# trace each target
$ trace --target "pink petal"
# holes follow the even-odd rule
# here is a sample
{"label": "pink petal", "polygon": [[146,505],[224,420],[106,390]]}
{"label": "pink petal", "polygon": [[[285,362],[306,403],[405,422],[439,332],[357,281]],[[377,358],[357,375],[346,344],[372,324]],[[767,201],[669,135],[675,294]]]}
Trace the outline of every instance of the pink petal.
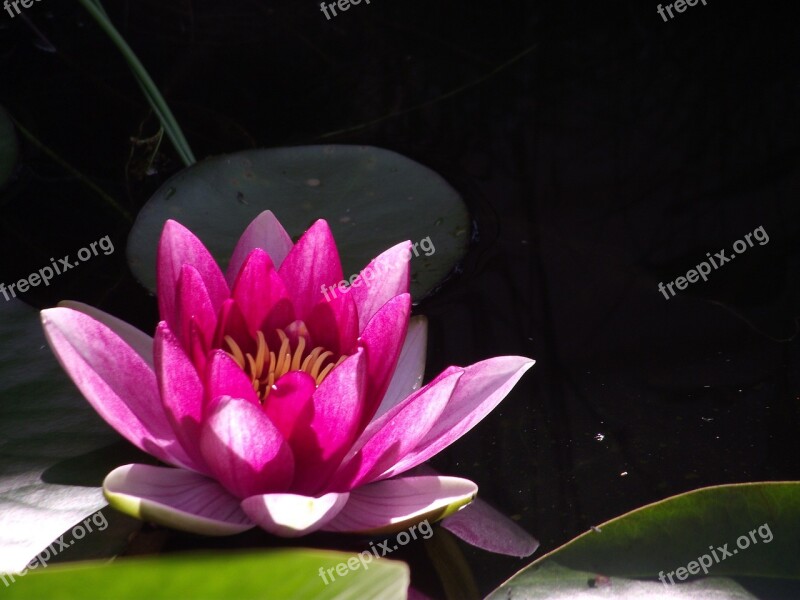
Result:
{"label": "pink petal", "polygon": [[314,346],[321,346],[337,355],[350,354],[354,352],[359,333],[357,308],[352,298],[346,295],[340,295],[328,301],[322,299],[312,310],[306,323],[312,336]]}
{"label": "pink petal", "polygon": [[66,308],[55,308],[42,311],[41,316],[46,337],[60,363],[93,407],[106,422],[137,447],[163,461],[178,466],[190,466],[192,462],[176,439],[162,406],[154,372],[148,363],[107,326],[82,313]]}
{"label": "pink petal", "polygon": [[427,319],[422,316],[410,318],[408,331],[399,357],[397,366],[393,375],[386,393],[373,419],[377,419],[421,387],[425,369],[427,341]]}
{"label": "pink petal", "polygon": [[207,333],[202,332],[202,328],[193,317],[190,321],[188,347],[187,356],[197,372],[201,374],[205,372],[207,365],[207,358],[210,347],[207,337]]}
{"label": "pink petal", "polygon": [[273,266],[269,256],[262,249],[256,249],[246,258],[233,287],[233,297],[242,312],[250,331],[271,331],[277,328],[284,328],[294,320],[294,308],[282,280]]}
{"label": "pink petal", "polygon": [[191,458],[193,468],[201,472],[208,473],[208,469],[200,452],[198,443],[203,413],[203,386],[194,367],[181,347],[180,343],[170,330],[166,323],[161,322],[157,328],[154,351],[157,376],[163,408],[178,440]]}
{"label": "pink petal", "polygon": [[347,489],[357,487],[370,481],[393,466],[419,443],[433,426],[447,404],[459,379],[463,375],[463,370],[451,367],[432,382],[378,419],[372,422],[364,433],[354,445],[357,450],[346,466],[339,469],[339,474],[336,479],[336,488]]}
{"label": "pink petal", "polygon": [[250,378],[228,354],[221,350],[215,350],[212,355],[207,372],[207,379],[205,389],[204,406],[208,407],[217,398],[221,396],[229,396],[243,399],[260,408],[261,402],[253,388]]}
{"label": "pink petal", "polygon": [[510,519],[479,498],[462,510],[442,521],[441,525],[466,542],[479,548],[495,553],[518,557],[527,557],[534,553],[539,546],[539,542]]}
{"label": "pink petal", "polygon": [[177,296],[176,290],[183,265],[187,264],[197,269],[208,291],[209,297],[215,312],[219,310],[224,300],[229,297],[229,289],[216,262],[199,239],[183,226],[171,219],[165,223],[159,243],[157,264],[158,294],[159,309],[162,319],[170,323],[174,322]]}
{"label": "pink petal", "polygon": [[288,494],[268,494],[250,497],[241,502],[241,506],[245,513],[262,528],[270,533],[284,537],[298,537],[320,529],[338,514],[348,501],[349,494],[328,493],[318,498],[286,493]]}
{"label": "pink petal", "polygon": [[275,425],[292,448],[297,448],[296,455],[307,441],[305,434],[309,433],[314,414],[314,407],[312,397],[316,389],[316,381],[308,374],[299,370],[285,374],[276,381],[263,407],[267,415]]}
{"label": "pink petal", "polygon": [[379,311],[384,304],[396,296],[408,293],[410,281],[410,270],[409,265],[411,242],[405,241],[387,250],[372,261],[361,272],[358,279],[363,283],[353,287],[351,293],[358,307],[359,319],[359,329],[363,330],[372,317]]}
{"label": "pink petal", "polygon": [[250,331],[246,321],[237,303],[232,299],[227,299],[223,303],[219,313],[217,328],[214,335],[212,347],[217,348],[227,347],[224,341],[224,336],[229,335],[238,342],[241,348],[245,352],[249,352],[254,351],[255,347],[254,341],[251,345],[245,344],[245,340],[250,340]]}
{"label": "pink petal", "polygon": [[350,445],[355,438],[365,385],[366,369],[366,356],[360,348],[355,354],[349,357],[340,365],[332,370],[326,378],[319,386],[313,396],[315,411],[311,427],[317,434],[321,450],[321,460],[328,460],[339,454],[341,448]]}
{"label": "pink petal", "polygon": [[297,470],[292,490],[311,496],[323,490],[358,434],[365,387],[366,369],[366,357],[364,351],[360,349],[332,371],[312,395],[313,411],[310,426],[297,429],[293,441]]}
{"label": "pink petal", "polygon": [[250,521],[240,508],[238,499],[232,496],[216,482],[199,474],[189,471],[138,464],[131,464],[117,468],[107,475],[103,484],[104,495],[111,505],[118,510],[136,518],[180,530],[203,535],[217,536],[238,534],[254,527],[254,523]]}
{"label": "pink petal", "polygon": [[343,510],[329,523],[322,529],[326,531],[353,532],[375,534],[384,534],[403,530],[423,521],[433,522],[449,516],[474,499],[478,490],[477,485],[466,479],[441,476],[423,476],[421,477],[409,477],[372,483],[351,491],[349,500]]}
{"label": "pink petal", "polygon": [[444,411],[434,426],[416,448],[381,476],[389,477],[403,472],[427,460],[459,438],[479,422],[506,396],[521,377],[535,363],[531,359],[515,356],[502,356],[483,361],[467,367]]}
{"label": "pink petal", "polygon": [[280,266],[293,246],[291,238],[271,211],[264,211],[257,216],[246,229],[240,238],[229,262],[226,277],[229,285],[233,286],[241,267],[250,253],[257,248],[264,250],[269,256],[276,268]]}
{"label": "pink petal", "polygon": [[293,301],[298,319],[305,320],[309,315],[311,310],[323,297],[322,290],[328,286],[338,284],[342,278],[342,270],[337,248],[328,224],[323,220],[318,220],[312,226],[300,239],[289,253],[279,269],[280,274]]}
{"label": "pink petal", "polygon": [[291,483],[294,472],[294,462],[291,451],[280,433],[261,409],[246,400],[226,396],[219,399],[203,426],[200,439],[200,446],[207,463],[218,481],[231,493],[241,498],[269,492],[285,491]]}
{"label": "pink petal", "polygon": [[153,366],[153,338],[129,324],[101,310],[77,301],[60,301],[57,306],[70,309],[84,314],[105,325],[110,329],[143,358],[148,365]]}
{"label": "pink petal", "polygon": [[403,294],[393,298],[383,306],[371,320],[361,335],[360,344],[366,349],[369,367],[367,397],[361,424],[362,429],[372,419],[388,387],[391,377],[395,370],[408,328],[411,305],[410,294]]}
{"label": "pink petal", "polygon": [[173,320],[166,322],[172,332],[177,336],[188,355],[202,357],[210,347],[217,324],[216,313],[211,301],[208,291],[200,273],[193,267],[187,264],[182,266],[176,290],[176,306],[172,315],[165,315]]}

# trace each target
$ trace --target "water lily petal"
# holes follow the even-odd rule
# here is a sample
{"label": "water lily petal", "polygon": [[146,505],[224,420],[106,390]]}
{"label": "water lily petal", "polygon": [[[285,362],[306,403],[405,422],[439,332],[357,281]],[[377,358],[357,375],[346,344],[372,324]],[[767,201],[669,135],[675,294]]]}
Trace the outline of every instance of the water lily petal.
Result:
{"label": "water lily petal", "polygon": [[425,369],[427,342],[427,319],[423,316],[417,316],[410,319],[408,331],[393,375],[386,393],[375,415],[373,421],[404,400],[412,393],[421,387]]}
{"label": "water lily petal", "polygon": [[321,300],[312,310],[306,322],[312,336],[313,346],[321,346],[337,355],[350,354],[354,352],[359,333],[359,325],[358,312],[352,297],[340,294],[329,300]]}
{"label": "water lily petal", "polygon": [[157,377],[163,408],[179,442],[193,461],[192,467],[200,472],[209,473],[200,451],[198,442],[203,414],[203,385],[194,367],[186,355],[177,338],[171,331],[166,323],[162,321],[157,328],[154,351]]}
{"label": "water lily petal", "polygon": [[243,399],[260,408],[261,402],[253,388],[251,380],[234,360],[224,351],[217,350],[212,353],[210,362],[207,371],[204,404],[206,408],[217,398],[221,396],[229,396]]}
{"label": "water lily petal", "polygon": [[346,489],[357,487],[372,480],[393,466],[420,442],[432,427],[446,406],[464,370],[451,367],[423,389],[413,394],[382,417],[373,421],[354,445],[357,450],[347,463],[340,468],[335,481],[335,487]]}
{"label": "water lily petal", "polygon": [[257,248],[264,250],[269,256],[276,268],[280,266],[291,249],[293,245],[290,237],[273,213],[268,210],[259,214],[249,225],[240,238],[230,259],[226,274],[228,284],[233,287],[240,269],[251,252]]}
{"label": "water lily petal", "polygon": [[476,500],[462,510],[442,521],[441,525],[469,544],[491,552],[518,557],[527,557],[534,553],[539,546],[539,542],[513,521],[480,499]]}
{"label": "water lily petal", "polygon": [[160,316],[169,323],[175,322],[175,316],[178,282],[184,265],[190,265],[198,271],[208,291],[209,297],[215,312],[219,311],[223,301],[230,295],[228,286],[216,262],[200,240],[186,228],[171,219],[165,223],[159,243],[157,263],[157,292]]}
{"label": "water lily petal", "polygon": [[207,338],[207,334],[202,331],[203,329],[195,319],[191,317],[189,329],[189,347],[187,355],[198,373],[204,373],[207,366],[207,358],[210,346]]}
{"label": "water lily petal", "polygon": [[402,478],[372,483],[353,490],[345,507],[333,520],[322,528],[327,531],[353,532],[375,534],[384,534],[400,531],[424,520],[432,522],[448,517],[473,500],[478,492],[478,485],[468,480],[454,477],[438,476],[403,477]]}
{"label": "water lily petal", "polygon": [[103,492],[110,505],[120,511],[136,518],[180,530],[202,535],[219,536],[238,534],[256,526],[240,508],[239,501],[216,482],[202,475],[188,471],[140,464],[129,464],[115,469],[106,476],[103,485]]}
{"label": "water lily petal", "polygon": [[290,446],[299,450],[306,441],[300,432],[308,431],[314,416],[313,395],[317,387],[314,379],[309,374],[299,371],[294,371],[284,375],[276,381],[264,405],[264,409],[267,415],[288,442]]}
{"label": "water lily petal", "polygon": [[[255,342],[250,337],[247,323],[237,303],[232,299],[227,299],[223,303],[219,313],[217,328],[214,335],[212,347],[216,348],[227,347],[224,341],[225,336],[229,335],[238,342],[241,348],[245,352],[255,352]],[[250,341],[249,345],[244,342]]]}
{"label": "water lily petal", "polygon": [[342,270],[338,252],[333,236],[326,221],[318,219],[298,241],[289,253],[278,270],[294,303],[297,318],[303,320],[308,317],[312,309],[323,297],[323,290],[328,286],[338,284],[342,279]]}
{"label": "water lily petal", "polygon": [[391,299],[378,311],[361,334],[360,343],[367,351],[368,363],[369,367],[367,397],[361,424],[362,428],[372,419],[386,391],[397,364],[407,330],[411,307],[410,294],[402,294]]}
{"label": "water lily petal", "polygon": [[271,533],[284,537],[297,537],[316,531],[325,525],[339,513],[347,502],[349,494],[329,493],[319,497],[313,497],[287,493],[285,494],[268,494],[247,498],[240,504],[245,513],[262,528]]}
{"label": "water lily petal", "polygon": [[204,281],[198,270],[190,265],[183,265],[181,271],[176,289],[175,310],[170,314],[165,315],[167,325],[180,341],[182,346],[189,356],[202,355],[209,348],[213,338],[217,324],[217,316]]}
{"label": "water lily petal", "polygon": [[312,395],[313,409],[310,425],[296,429],[292,445],[297,467],[292,489],[303,494],[314,495],[325,487],[359,433],[360,419],[366,385],[366,357],[364,349],[360,349],[332,371]]}
{"label": "water lily petal", "polygon": [[270,258],[264,250],[257,248],[252,251],[243,264],[233,287],[232,296],[240,309],[251,331],[269,331],[285,327],[294,320],[294,308],[281,278],[276,271]]}
{"label": "water lily petal", "polygon": [[99,309],[77,301],[60,301],[57,306],[71,309],[83,313],[105,325],[115,333],[136,352],[152,367],[154,363],[153,358],[153,338],[131,325]]}
{"label": "water lily petal", "polygon": [[534,363],[532,359],[516,356],[502,356],[483,361],[465,368],[464,374],[459,381],[447,406],[433,427],[415,449],[399,461],[397,465],[385,472],[381,477],[389,477],[403,472],[427,460],[462,436],[484,418],[506,396],[521,377]]}
{"label": "water lily petal", "polygon": [[60,363],[92,406],[107,423],[140,449],[169,464],[187,467],[193,463],[177,441],[161,404],[155,375],[150,365],[115,333],[104,324],[83,313],[67,308],[53,308],[41,312],[42,323],[49,343]]}
{"label": "water lily petal", "polygon": [[281,492],[289,488],[294,472],[294,462],[291,450],[278,430],[261,409],[246,400],[226,396],[219,398],[205,422],[200,437],[201,451],[215,477],[228,491],[241,498],[269,492]]}
{"label": "water lily petal", "polygon": [[357,353],[347,359],[340,365],[332,370],[325,380],[319,385],[313,397],[315,411],[311,427],[317,434],[321,450],[321,460],[327,460],[339,454],[340,448],[351,445],[355,437],[355,432],[358,422],[365,387],[366,367],[366,356],[360,348]]}
{"label": "water lily petal", "polygon": [[368,264],[360,273],[359,278],[363,283],[359,286],[354,286],[351,292],[358,308],[359,318],[359,328],[363,330],[372,317],[391,299],[401,294],[408,293],[410,282],[410,270],[409,265],[411,242],[405,241],[385,251]]}

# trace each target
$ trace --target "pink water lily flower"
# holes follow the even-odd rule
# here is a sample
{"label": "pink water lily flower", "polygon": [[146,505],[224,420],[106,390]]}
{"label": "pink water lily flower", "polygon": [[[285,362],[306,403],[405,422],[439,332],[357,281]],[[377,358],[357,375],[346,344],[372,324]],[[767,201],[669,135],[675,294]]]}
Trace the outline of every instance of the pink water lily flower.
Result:
{"label": "pink water lily flower", "polygon": [[[534,361],[523,357],[499,356],[465,368],[451,366],[422,388],[427,328],[422,318],[410,318],[409,273],[410,244],[406,241],[386,251],[362,271],[363,282],[329,300],[322,292],[344,279],[337,249],[327,223],[320,219],[294,244],[272,213],[264,212],[252,222],[241,237],[224,275],[204,245],[182,225],[169,220],[163,229],[158,252],[158,299],[161,319],[154,339],[112,316],[82,304],[66,303],[41,313],[46,336],[60,363],[97,412],[128,441],[171,467],[134,464],[116,468],[104,479],[104,494],[112,506],[131,515],[182,530],[209,535],[235,534],[256,526],[281,536],[300,536],[314,531],[385,532],[400,530],[416,522],[445,518],[474,499],[478,487],[469,480],[438,475],[402,476],[465,434],[501,401]],[[376,268],[376,261],[394,266],[389,270]]]}

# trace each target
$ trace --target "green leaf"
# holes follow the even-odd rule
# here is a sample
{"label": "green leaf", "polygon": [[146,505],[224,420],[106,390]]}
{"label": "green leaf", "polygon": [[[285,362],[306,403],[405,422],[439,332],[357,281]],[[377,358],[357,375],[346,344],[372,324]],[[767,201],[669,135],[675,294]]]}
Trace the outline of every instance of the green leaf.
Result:
{"label": "green leaf", "polygon": [[129,238],[128,259],[134,274],[149,289],[154,290],[157,243],[165,220],[175,219],[195,233],[222,265],[226,266],[238,238],[252,219],[264,210],[271,209],[294,239],[320,217],[329,222],[337,241],[346,277],[359,272],[370,260],[389,247],[406,239],[414,243],[430,237],[431,246],[426,242],[411,258],[413,297],[419,298],[430,291],[450,273],[466,250],[470,230],[469,215],[457,192],[435,172],[399,154],[375,147],[332,145],[254,150],[209,159],[180,172],[162,186],[140,212]]}
{"label": "green leaf", "polygon": [[4,109],[0,105],[0,189],[6,184],[12,173],[17,160],[18,150],[18,145],[12,122]]}
{"label": "green leaf", "polygon": [[[278,551],[214,554],[174,554],[144,559],[119,559],[111,564],[88,563],[74,564],[67,567],[50,567],[29,572],[22,578],[18,577],[3,590],[4,598],[58,599],[109,599],[122,600],[191,598],[196,599],[263,598],[288,599],[348,599],[357,600],[406,598],[409,581],[409,569],[405,563],[381,559],[363,563],[352,554],[317,550],[292,549]],[[327,579],[327,585],[320,575],[321,568]],[[339,568],[343,575],[336,573],[337,565],[345,565]]]}
{"label": "green leaf", "polygon": [[[533,562],[496,591],[497,597],[514,587],[516,599],[519,588],[530,594],[552,591],[575,590],[579,579],[584,590],[587,586],[586,575],[600,574],[614,578],[646,578],[656,581],[647,583],[655,590],[665,587],[658,579],[659,575],[677,571],[704,557],[710,578],[723,576],[782,579],[795,589],[800,578],[800,482],[771,482],[714,486],[682,494],[635,510],[602,524]],[[707,580],[693,582],[696,590],[712,590],[723,584]],[[696,564],[699,576],[705,575],[702,567]],[[676,573],[672,581],[680,583]]]}
{"label": "green leaf", "polygon": [[617,577],[609,578],[599,577],[591,572],[573,570],[560,566],[554,561],[546,561],[527,568],[489,596],[487,600],[536,600],[545,598],[549,600],[573,600],[605,598],[612,598],[616,600],[638,600],[647,599],[670,600],[674,599],[697,600],[753,600],[758,598],[749,593],[740,585],[729,579],[711,577],[686,583],[681,585],[666,585],[659,582],[643,581]]}
{"label": "green leaf", "polygon": [[67,541],[74,541],[75,553],[86,556],[111,555],[119,551],[130,533],[140,526],[134,520],[114,521],[114,526],[93,533],[80,540],[72,540],[70,528],[106,505],[100,487],[105,473],[130,457],[128,444],[119,444],[120,437],[99,418],[61,369],[45,341],[37,312],[16,300],[8,302],[0,300],[0,445],[0,573],[18,570],[63,533]]}

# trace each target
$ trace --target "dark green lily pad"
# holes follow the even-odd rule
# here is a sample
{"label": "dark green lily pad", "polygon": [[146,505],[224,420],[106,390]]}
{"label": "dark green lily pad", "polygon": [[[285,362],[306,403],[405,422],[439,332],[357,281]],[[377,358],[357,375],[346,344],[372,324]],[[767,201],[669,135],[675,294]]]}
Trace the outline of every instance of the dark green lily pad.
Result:
{"label": "dark green lily pad", "polygon": [[0,189],[6,184],[12,173],[17,160],[18,150],[18,145],[13,125],[6,111],[0,105]]}
{"label": "dark green lily pad", "polygon": [[[660,597],[681,597],[712,598],[712,590],[728,590],[733,598],[749,598],[727,588],[734,582],[716,578],[727,577],[761,578],[771,583],[800,593],[800,482],[771,482],[716,486],[685,493],[635,510],[600,525],[535,561],[494,592],[495,598],[570,597],[593,583],[598,586],[607,585],[607,580],[641,578],[651,580],[647,582],[631,582],[631,590],[638,590],[639,596],[613,595],[608,597],[649,597],[642,590],[666,594],[665,589],[674,591]],[[677,590],[688,585],[693,595],[679,595]],[[698,561],[704,556],[708,578],[700,580],[705,574]],[[687,570],[677,573],[679,568],[695,570],[695,576]],[[669,572],[676,586],[669,585]]]}
{"label": "dark green lily pad", "polygon": [[[115,520],[113,526],[103,526],[103,514],[94,517],[96,524],[78,540],[73,534],[73,527],[106,505],[100,487],[105,473],[130,458],[128,444],[119,444],[120,437],[100,419],[63,372],[46,343],[37,312],[16,299],[9,302],[0,300],[0,452],[0,573],[19,570],[52,542],[64,534],[64,542],[82,556],[112,556],[123,548],[128,536],[141,525],[133,519],[125,521]],[[62,547],[58,545],[54,548],[60,553]]]}
{"label": "dark green lily pad", "polygon": [[264,210],[272,210],[290,234],[295,239],[318,218],[326,219],[333,230],[342,259],[345,276],[356,273],[380,252],[403,240],[418,242],[430,238],[411,260],[412,274],[412,295],[417,299],[428,293],[449,274],[466,251],[470,230],[469,214],[458,193],[435,172],[399,154],[379,148],[364,146],[331,145],[255,150],[211,158],[180,172],[163,185],[141,210],[129,237],[128,260],[135,275],[148,289],[155,290],[156,245],[166,219],[175,219],[194,232],[206,245],[221,265],[226,266],[238,238],[252,219]]}
{"label": "dark green lily pad", "polygon": [[[385,559],[360,562],[353,554],[314,550],[292,549],[279,551],[215,554],[176,554],[144,559],[118,559],[113,564],[85,563],[67,567],[54,566],[44,570],[40,568],[16,579],[3,593],[5,598],[48,599],[113,599],[117,600],[162,599],[189,599],[272,598],[286,600],[320,599],[390,600],[407,598],[410,571],[404,563]],[[327,582],[319,575],[321,569]]]}

